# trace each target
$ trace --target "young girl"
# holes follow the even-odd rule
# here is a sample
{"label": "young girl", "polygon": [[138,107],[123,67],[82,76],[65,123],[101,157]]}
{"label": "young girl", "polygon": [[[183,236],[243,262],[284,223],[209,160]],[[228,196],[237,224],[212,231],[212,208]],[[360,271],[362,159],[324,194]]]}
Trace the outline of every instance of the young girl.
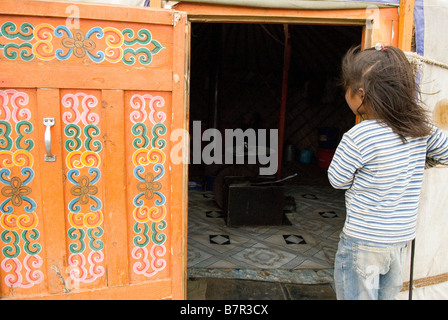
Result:
{"label": "young girl", "polygon": [[417,213],[426,157],[431,158],[444,164],[448,164],[448,139],[440,130],[430,124],[425,111],[418,103],[418,91],[412,67],[403,52],[395,47],[379,45],[362,51],[357,48],[351,49],[342,60],[342,77],[346,92],[346,101],[353,112],[364,120],[345,133],[336,151],[328,172],[329,181],[334,188],[346,189],[346,205],[347,215],[335,259],[334,274],[337,299],[393,299],[402,287],[402,253],[408,242],[414,238],[416,233]]}

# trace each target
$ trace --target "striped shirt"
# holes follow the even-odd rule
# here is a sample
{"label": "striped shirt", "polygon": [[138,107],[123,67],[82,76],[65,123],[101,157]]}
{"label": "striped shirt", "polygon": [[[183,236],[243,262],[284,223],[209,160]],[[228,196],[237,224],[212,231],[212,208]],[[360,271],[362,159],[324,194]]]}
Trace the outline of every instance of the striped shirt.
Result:
{"label": "striped shirt", "polygon": [[408,138],[406,143],[383,122],[374,120],[367,120],[358,124],[344,134],[328,170],[328,178],[333,187],[339,189],[347,189],[345,194],[347,215],[343,231],[347,235],[368,241],[384,243],[394,243],[412,240],[415,236],[416,231],[418,206],[425,165],[426,156],[448,165],[448,138],[435,126],[430,136],[419,138]]}

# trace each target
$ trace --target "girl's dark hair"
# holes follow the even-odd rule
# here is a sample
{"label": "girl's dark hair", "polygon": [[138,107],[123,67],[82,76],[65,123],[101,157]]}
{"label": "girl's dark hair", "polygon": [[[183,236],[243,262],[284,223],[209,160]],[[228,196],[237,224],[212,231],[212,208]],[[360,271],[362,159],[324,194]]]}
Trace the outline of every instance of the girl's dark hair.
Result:
{"label": "girl's dark hair", "polygon": [[365,93],[363,104],[376,119],[384,121],[404,142],[406,137],[421,137],[429,135],[431,131],[426,110],[421,105],[420,94],[413,68],[401,49],[391,46],[387,46],[380,50],[373,48],[366,49],[361,51],[358,46],[349,50],[343,58],[342,67],[342,83],[346,90],[350,88],[353,94],[363,87]]}

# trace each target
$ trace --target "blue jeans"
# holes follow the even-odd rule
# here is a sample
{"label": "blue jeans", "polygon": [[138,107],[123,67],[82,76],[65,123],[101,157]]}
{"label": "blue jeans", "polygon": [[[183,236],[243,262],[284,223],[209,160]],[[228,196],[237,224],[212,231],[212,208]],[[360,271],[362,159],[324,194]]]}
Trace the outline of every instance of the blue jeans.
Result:
{"label": "blue jeans", "polygon": [[388,300],[392,299],[399,293],[402,288],[402,266],[404,254],[407,242],[391,244],[371,242],[354,238],[341,233],[339,244],[335,259],[334,275],[336,294],[338,300]]}

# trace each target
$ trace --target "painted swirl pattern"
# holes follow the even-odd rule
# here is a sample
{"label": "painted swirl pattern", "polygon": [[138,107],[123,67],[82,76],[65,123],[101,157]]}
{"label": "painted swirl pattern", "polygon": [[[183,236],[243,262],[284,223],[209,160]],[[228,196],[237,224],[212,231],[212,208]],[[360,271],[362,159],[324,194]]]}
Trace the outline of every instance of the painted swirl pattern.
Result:
{"label": "painted swirl pattern", "polygon": [[[2,284],[9,288],[30,288],[44,280],[44,274],[41,269],[43,261],[39,254],[42,250],[41,234],[39,230],[39,216],[37,211],[38,207],[33,190],[33,183],[35,175],[34,160],[34,142],[32,136],[34,128],[31,122],[32,112],[28,107],[29,97],[27,93],[11,89],[0,90],[0,224],[0,243],[1,247],[0,260],[0,271]],[[28,39],[31,26],[23,24],[20,30],[11,29],[11,38],[18,37],[24,40]],[[3,25],[0,32],[4,32]]]}
{"label": "painted swirl pattern", "polygon": [[82,59],[87,58],[96,63],[101,63],[105,61],[112,63],[120,62],[130,66],[135,64],[148,65],[153,61],[153,57],[165,48],[161,43],[153,38],[149,30],[143,28],[137,31],[129,27],[122,30],[112,27],[93,27],[88,30],[76,29],[70,29],[63,25],[54,26],[48,23],[41,23],[37,25],[28,22],[24,22],[19,25],[11,21],[0,21],[0,53],[8,60],[20,59],[24,61],[30,61],[34,59],[48,61],[55,59],[63,61],[72,57]]}
{"label": "painted swirl pattern", "polygon": [[104,229],[103,198],[101,190],[101,152],[103,148],[102,142],[98,139],[101,132],[101,119],[97,112],[98,98],[92,94],[83,92],[65,93],[60,101],[63,109],[62,118],[64,125],[64,145],[66,153],[65,161],[67,182],[67,188],[70,196],[67,206],[67,215],[68,227],[67,234],[69,241],[68,249],[70,253],[68,258],[69,272],[70,277],[74,282],[83,283],[90,283],[105,275],[104,248]]}
{"label": "painted swirl pattern", "polygon": [[134,234],[131,255],[134,260],[132,268],[134,273],[148,277],[152,277],[167,266],[166,256],[167,250],[165,244],[167,237],[165,233],[167,226],[166,215],[167,217],[166,194],[162,181],[166,173],[167,159],[164,149],[166,145],[165,137],[167,129],[164,123],[166,119],[165,102],[161,96],[155,96],[148,94],[134,94],[130,99],[130,120],[132,124],[131,132],[134,138],[132,144],[134,151],[132,155],[133,173],[135,184],[133,203],[134,208],[133,213],[133,230]]}

